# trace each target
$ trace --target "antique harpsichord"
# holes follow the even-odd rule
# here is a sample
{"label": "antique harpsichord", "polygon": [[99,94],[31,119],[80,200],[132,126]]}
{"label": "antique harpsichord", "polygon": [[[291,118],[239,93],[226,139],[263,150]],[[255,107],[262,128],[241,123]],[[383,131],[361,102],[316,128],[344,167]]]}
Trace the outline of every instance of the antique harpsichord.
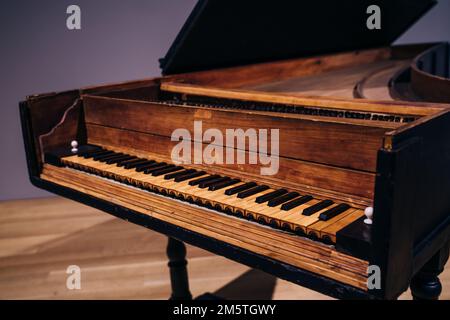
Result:
{"label": "antique harpsichord", "polygon": [[[448,256],[450,197],[450,117],[449,45],[445,43],[389,46],[404,30],[430,8],[434,1],[379,1],[383,16],[382,30],[368,30],[365,24],[367,1],[349,2],[330,1],[322,11],[323,1],[298,4],[287,3],[220,1],[200,1],[167,55],[162,61],[163,77],[63,92],[31,96],[21,103],[21,116],[31,182],[36,186],[95,207],[122,218],[330,295],[343,298],[395,298],[408,287],[412,279],[432,261],[439,260],[441,266]],[[203,150],[216,142],[198,140],[194,134],[195,125],[200,122],[203,132],[213,128],[225,136],[228,129],[279,130],[278,170],[272,175],[261,175],[262,163],[208,163],[192,161],[174,162],[173,149],[180,142],[173,139],[173,132],[180,128],[192,133],[190,142]],[[226,151],[250,158],[258,151],[253,144],[224,146]],[[381,269],[381,288],[367,288],[368,268],[371,264]]]}

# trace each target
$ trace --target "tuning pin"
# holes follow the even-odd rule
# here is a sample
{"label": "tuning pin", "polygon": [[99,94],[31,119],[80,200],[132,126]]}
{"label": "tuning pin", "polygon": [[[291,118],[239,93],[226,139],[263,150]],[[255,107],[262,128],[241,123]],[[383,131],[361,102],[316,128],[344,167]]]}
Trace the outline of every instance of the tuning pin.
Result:
{"label": "tuning pin", "polygon": [[78,151],[78,142],[75,140],[71,142],[71,148],[72,146],[71,152],[73,153],[77,153]]}
{"label": "tuning pin", "polygon": [[372,222],[373,212],[373,207],[367,207],[366,209],[365,207],[364,215],[365,213],[366,219],[364,221],[365,224],[371,225],[373,221]]}

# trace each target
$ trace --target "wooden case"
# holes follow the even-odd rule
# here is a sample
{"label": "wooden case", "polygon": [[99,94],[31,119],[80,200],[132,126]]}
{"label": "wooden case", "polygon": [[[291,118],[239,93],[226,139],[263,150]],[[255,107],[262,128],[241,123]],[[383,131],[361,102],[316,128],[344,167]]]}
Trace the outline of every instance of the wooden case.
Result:
{"label": "wooden case", "polygon": [[[152,79],[32,96],[20,104],[21,116],[30,179],[36,186],[95,207],[120,217],[288,280],[338,298],[394,298],[406,290],[414,274],[449,241],[450,199],[450,113],[448,101],[438,94],[439,99],[422,99],[427,93],[415,88],[442,69],[437,59],[426,68],[417,64],[425,58],[416,58],[423,50],[438,51],[447,45],[421,45],[362,49],[370,44],[363,41],[355,50],[317,55],[291,47],[272,51],[269,57],[254,57],[255,51],[248,51],[246,57],[255,61],[284,59],[287,51],[298,58],[241,65],[244,60],[234,57],[222,69],[222,56],[201,66],[191,53],[201,34],[192,31],[201,29],[204,15],[217,10],[216,2],[201,1],[191,17],[191,28],[186,27],[163,63],[165,74],[174,71],[189,71]],[[131,150],[137,154],[151,154],[168,160],[174,143],[170,138],[172,131],[179,127],[191,129],[195,120],[202,120],[204,128],[217,128],[223,132],[228,128],[280,128],[280,169],[276,176],[261,176],[257,165],[218,165],[208,169],[279,187],[284,187],[350,203],[358,208],[374,205],[374,224],[369,226],[358,220],[336,234],[339,241],[336,249],[289,237],[277,239],[289,243],[288,249],[269,244],[269,238],[284,237],[271,230],[255,227],[254,234],[268,242],[267,246],[243,244],[243,232],[215,234],[205,232],[180,216],[170,217],[163,212],[189,212],[188,206],[152,198],[145,210],[121,200],[83,188],[77,177],[58,183],[58,171],[51,176],[44,163],[44,154],[67,148],[72,140],[106,146],[119,150]],[[382,272],[382,289],[369,291],[365,285],[368,265],[379,265]],[[405,23],[398,22],[391,33],[372,41],[377,44],[388,43],[405,28]],[[409,13],[409,18],[418,17],[430,5],[429,1],[415,1],[416,8]],[[200,219],[216,218],[193,207],[191,214]],[[394,79],[385,86],[379,86],[378,80]],[[248,227],[236,221],[236,229]],[[248,154],[256,151],[248,147],[244,151]],[[232,223],[226,219],[216,223]],[[393,100],[400,97],[410,101]],[[330,51],[319,47],[322,53]],[[142,196],[136,190],[136,199]]]}

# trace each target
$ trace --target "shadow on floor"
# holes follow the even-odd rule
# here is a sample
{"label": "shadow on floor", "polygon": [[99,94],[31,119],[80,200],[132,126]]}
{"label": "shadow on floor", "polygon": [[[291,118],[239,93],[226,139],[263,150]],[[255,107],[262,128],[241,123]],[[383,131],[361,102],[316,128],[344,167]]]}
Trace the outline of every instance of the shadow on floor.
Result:
{"label": "shadow on floor", "polygon": [[275,290],[276,282],[276,278],[268,274],[261,271],[252,269],[246,272],[237,278],[227,284],[212,294],[215,296],[229,300],[240,299],[249,300],[247,299],[256,300],[271,300]]}

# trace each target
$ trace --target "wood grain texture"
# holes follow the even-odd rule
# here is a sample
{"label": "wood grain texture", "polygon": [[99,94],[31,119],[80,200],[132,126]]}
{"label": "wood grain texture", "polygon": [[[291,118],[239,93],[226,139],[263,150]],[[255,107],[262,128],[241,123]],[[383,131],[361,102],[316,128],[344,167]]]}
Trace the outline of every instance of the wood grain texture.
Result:
{"label": "wood grain texture", "polygon": [[[373,173],[344,169],[282,157],[279,161],[279,172],[274,176],[260,176],[260,168],[266,166],[247,164],[218,164],[206,166],[208,171],[220,173],[262,183],[282,187],[287,187],[301,191],[323,194],[333,198],[337,198],[358,204],[368,205],[373,197],[373,190],[375,177]],[[110,149],[150,158],[160,157],[163,161],[171,161],[171,149],[178,143],[172,141],[167,137],[146,133],[142,133],[92,124],[87,124],[87,130],[90,143],[103,146]],[[204,165],[195,165],[192,158],[191,164],[184,166],[200,169],[205,169]],[[248,151],[245,158],[248,159]]]}
{"label": "wood grain texture", "polygon": [[[41,199],[21,200],[0,202],[0,284],[0,299],[167,299],[170,294],[169,274],[165,252],[167,240],[164,236],[105,214],[102,212],[72,201],[58,197]],[[230,299],[291,299],[295,300],[330,299],[329,297],[249,268],[221,257],[191,246],[187,246],[191,289],[195,297],[208,291]],[[67,267],[75,263],[82,268],[82,290],[66,290]],[[448,263],[445,272],[440,276],[443,286],[441,299],[450,300],[450,271]],[[412,299],[409,290],[400,299]]]}
{"label": "wood grain texture", "polygon": [[442,103],[450,103],[450,69],[449,65],[450,61],[449,54],[449,43],[441,43],[434,46],[416,57],[411,65],[411,87],[415,94],[424,100]]}
{"label": "wood grain texture", "polygon": [[[67,108],[59,122],[47,133],[39,136],[39,148],[43,154],[61,148],[69,146],[70,142],[76,140],[80,145],[86,143],[84,124],[82,117],[82,109],[80,100],[76,99],[71,106]],[[42,161],[44,161],[44,157],[42,157]]]}
{"label": "wood grain texture", "polygon": [[[278,232],[256,224],[203,209],[196,209],[191,206],[143,191],[128,187],[93,176],[86,175],[81,177],[79,172],[65,168],[61,168],[45,165],[44,172],[42,178],[59,184],[129,208],[195,232],[198,232],[246,249],[301,268],[366,290],[366,274],[367,262],[340,253],[327,246],[294,236]],[[285,240],[273,241],[280,237]]]}
{"label": "wood grain texture", "polygon": [[[396,72],[399,67],[405,67],[408,61],[399,60],[395,61],[387,60],[382,60],[374,62],[347,66],[327,71],[304,76],[294,77],[286,79],[275,79],[271,82],[267,82],[242,88],[255,91],[279,93],[277,92],[287,93],[294,96],[324,96],[351,99],[355,98],[354,93],[354,89],[361,81],[368,80],[383,71],[387,71],[384,79],[377,83],[365,81],[364,89],[377,88],[375,87],[384,88],[388,94],[388,86],[390,77]],[[381,96],[372,95],[373,100],[393,100],[389,95]],[[365,98],[370,98],[366,95]]]}
{"label": "wood grain texture", "polygon": [[237,88],[254,84],[295,77],[321,73],[338,68],[389,59],[390,55],[390,48],[380,48],[369,50],[357,51],[318,56],[255,64],[238,67],[234,67],[223,69],[204,71],[178,75],[167,77],[167,79],[203,85],[220,87],[225,88]]}
{"label": "wood grain texture", "polygon": [[40,145],[39,138],[40,136],[48,133],[55,128],[61,120],[65,112],[76,102],[79,97],[79,92],[76,90],[57,93],[51,93],[32,96],[28,97],[26,103],[30,119],[30,126],[32,129],[32,138],[35,150],[33,150],[39,165],[42,165],[43,153]]}
{"label": "wood grain texture", "polygon": [[187,129],[193,136],[194,128],[194,121],[202,121],[203,132],[210,128],[220,129],[224,137],[227,129],[269,129],[278,129],[280,133],[279,144],[280,156],[284,157],[354,169],[375,172],[376,162],[376,153],[381,146],[384,134],[388,129],[373,127],[368,123],[364,125],[357,125],[341,123],[330,119],[308,119],[300,117],[294,117],[288,114],[282,116],[262,114],[255,112],[237,112],[233,110],[222,110],[181,106],[171,106],[149,103],[84,96],[86,123],[107,126],[170,137],[175,129]]}
{"label": "wood grain texture", "polygon": [[163,82],[161,85],[161,90],[180,93],[196,95],[201,95],[219,98],[239,99],[243,100],[265,102],[278,103],[292,105],[306,106],[361,111],[386,113],[390,113],[402,115],[415,115],[420,116],[429,115],[438,112],[444,108],[448,107],[448,105],[442,104],[419,102],[384,101],[361,99],[348,99],[332,97],[310,96],[296,96],[286,93],[259,92],[259,91],[239,89],[226,89],[218,87],[194,85],[185,83]]}

